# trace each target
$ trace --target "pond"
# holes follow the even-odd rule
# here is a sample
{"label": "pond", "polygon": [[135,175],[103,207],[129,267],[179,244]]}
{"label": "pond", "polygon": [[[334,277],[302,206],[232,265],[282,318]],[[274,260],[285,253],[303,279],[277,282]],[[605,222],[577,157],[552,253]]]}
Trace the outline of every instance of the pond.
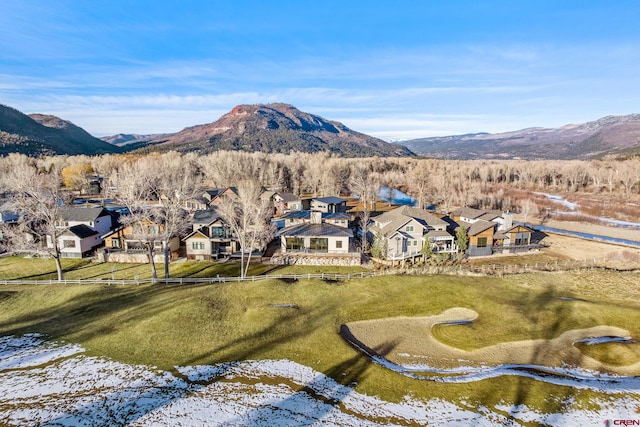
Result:
{"label": "pond", "polygon": [[379,199],[385,202],[390,203],[397,205],[415,206],[417,202],[416,199],[401,191],[397,189],[386,186],[381,186],[378,192]]}

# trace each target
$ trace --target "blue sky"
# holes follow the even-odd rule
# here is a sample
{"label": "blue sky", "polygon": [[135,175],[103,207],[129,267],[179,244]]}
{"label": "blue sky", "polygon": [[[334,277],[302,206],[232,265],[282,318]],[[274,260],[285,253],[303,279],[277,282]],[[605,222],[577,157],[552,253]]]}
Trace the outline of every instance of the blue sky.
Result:
{"label": "blue sky", "polygon": [[537,126],[552,127],[592,120],[608,115],[640,113],[640,1],[628,1],[426,1],[281,1],[217,0],[204,1],[0,0],[0,103],[25,111],[53,114],[69,120],[97,136],[124,133],[174,132],[188,126],[212,122],[236,105],[275,102],[291,103],[299,109],[341,122],[355,130],[390,140],[485,131],[498,132]]}

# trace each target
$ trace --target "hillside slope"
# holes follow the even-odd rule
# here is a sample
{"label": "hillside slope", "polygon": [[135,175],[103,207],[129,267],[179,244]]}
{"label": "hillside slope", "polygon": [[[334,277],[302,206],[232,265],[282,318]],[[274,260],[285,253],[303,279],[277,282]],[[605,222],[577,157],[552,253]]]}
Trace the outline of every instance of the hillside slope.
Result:
{"label": "hillside slope", "polygon": [[494,134],[481,133],[441,137],[425,138],[399,142],[418,154],[437,158],[464,159],[516,158],[525,159],[583,159],[600,158],[608,155],[619,156],[626,156],[640,153],[640,114],[622,116],[607,116],[595,121],[577,125],[568,125],[558,128],[531,128],[510,132]]}
{"label": "hillside slope", "polygon": [[91,155],[118,152],[118,148],[111,145],[92,136],[81,128],[68,121],[49,115],[35,114],[28,116],[13,108],[0,104],[0,155],[16,152],[32,156],[62,154],[72,155],[81,154]]}

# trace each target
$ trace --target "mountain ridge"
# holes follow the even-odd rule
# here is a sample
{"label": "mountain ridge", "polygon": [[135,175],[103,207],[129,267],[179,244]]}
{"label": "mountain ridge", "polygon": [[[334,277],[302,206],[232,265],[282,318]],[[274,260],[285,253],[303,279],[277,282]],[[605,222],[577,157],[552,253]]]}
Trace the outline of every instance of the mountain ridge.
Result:
{"label": "mountain ridge", "polygon": [[409,149],[350,129],[340,122],[325,119],[317,115],[300,111],[290,104],[278,103],[269,104],[246,104],[238,105],[214,122],[187,127],[179,132],[152,139],[148,147],[142,147],[139,151],[171,150],[180,151],[196,151],[204,154],[220,150],[259,151],[269,153],[309,152],[328,152],[345,157],[392,156],[410,156],[415,155]]}
{"label": "mountain ridge", "polygon": [[488,133],[478,133],[414,139],[399,142],[419,155],[432,157],[464,160],[471,159],[523,159],[528,160],[551,159],[567,160],[572,159],[591,159],[612,156],[622,157],[640,154],[640,113],[620,116],[609,115],[599,119],[579,124],[569,124],[555,128],[532,127],[519,130],[492,134]]}
{"label": "mountain ridge", "polygon": [[66,120],[51,115],[39,114],[26,115],[14,108],[0,104],[0,156],[15,152],[32,156],[65,154],[70,155],[84,154],[91,155],[120,152],[118,148],[92,136],[83,129]]}

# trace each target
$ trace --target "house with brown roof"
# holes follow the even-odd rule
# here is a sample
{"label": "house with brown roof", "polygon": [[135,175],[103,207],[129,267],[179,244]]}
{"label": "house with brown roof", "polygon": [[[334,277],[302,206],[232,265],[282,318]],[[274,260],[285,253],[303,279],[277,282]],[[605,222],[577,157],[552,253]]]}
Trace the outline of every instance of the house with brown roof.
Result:
{"label": "house with brown roof", "polygon": [[503,254],[504,252],[511,253],[525,252],[531,249],[531,239],[533,230],[523,225],[516,225],[505,230],[501,230],[494,234],[494,241],[495,239],[494,248],[495,251],[501,250]]}
{"label": "house with brown roof", "polygon": [[497,210],[482,210],[466,207],[452,211],[451,215],[456,224],[465,228],[469,239],[466,254],[470,256],[487,256],[496,253],[502,253],[507,252],[512,253],[529,251],[532,247],[531,242],[532,230],[522,225],[513,225],[511,213]]}

